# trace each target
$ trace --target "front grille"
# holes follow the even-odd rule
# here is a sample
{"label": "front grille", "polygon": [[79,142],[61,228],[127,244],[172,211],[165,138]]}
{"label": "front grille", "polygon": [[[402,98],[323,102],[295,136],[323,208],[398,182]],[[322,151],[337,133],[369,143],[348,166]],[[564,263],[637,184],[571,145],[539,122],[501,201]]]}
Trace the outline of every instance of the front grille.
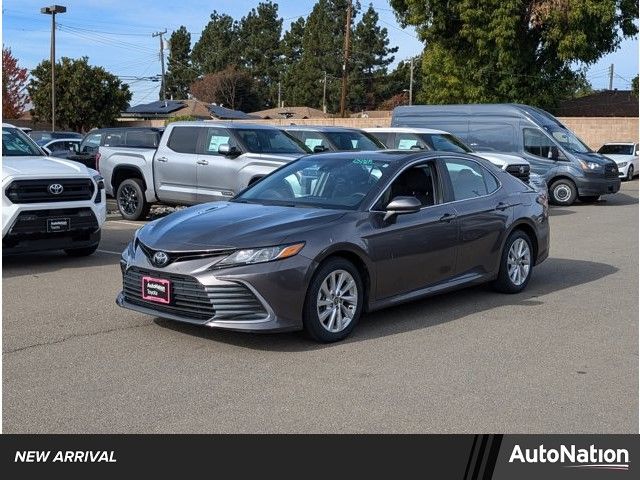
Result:
{"label": "front grille", "polygon": [[200,258],[213,257],[231,254],[236,249],[226,249],[208,250],[198,251],[176,252],[170,252],[162,250],[156,250],[149,247],[139,240],[137,240],[136,246],[140,247],[140,248],[151,263],[155,265],[153,258],[156,252],[161,251],[167,254],[168,260],[162,267],[170,264],[171,263],[185,261]]}
{"label": "front grille", "polygon": [[506,172],[521,180],[526,183],[528,183],[530,175],[530,165],[510,165],[506,167]]}
{"label": "front grille", "polygon": [[605,177],[618,177],[619,173],[618,169],[616,164],[610,163],[609,163],[605,165]]}
{"label": "front grille", "polygon": [[[15,180],[6,189],[6,195],[12,203],[19,204],[72,201],[90,200],[93,196],[94,190],[94,185],[91,179],[37,179],[35,180]],[[62,185],[62,192],[58,194],[54,194],[49,191],[51,185]]]}
{"label": "front grille", "polygon": [[9,233],[11,235],[48,234],[47,219],[69,218],[69,230],[61,233],[67,234],[82,231],[96,231],[99,227],[97,220],[93,212],[90,208],[74,209],[57,209],[26,211],[19,213]]}
{"label": "front grille", "polygon": [[[248,288],[241,284],[233,284],[210,286],[204,286],[194,278],[186,275],[171,274],[132,267],[123,272],[123,289],[125,300],[131,304],[151,308],[157,311],[195,320],[205,321],[212,318],[216,320],[254,320],[266,318],[267,313],[262,304]],[[148,276],[171,280],[171,303],[167,305],[148,301],[142,299],[142,276]]]}

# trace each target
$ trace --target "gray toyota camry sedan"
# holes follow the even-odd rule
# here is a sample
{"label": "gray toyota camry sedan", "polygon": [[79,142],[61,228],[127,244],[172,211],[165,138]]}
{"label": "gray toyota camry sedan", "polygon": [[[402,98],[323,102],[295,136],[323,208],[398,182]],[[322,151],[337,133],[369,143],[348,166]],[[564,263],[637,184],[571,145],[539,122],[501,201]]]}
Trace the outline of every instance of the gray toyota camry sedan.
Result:
{"label": "gray toyota camry sedan", "polygon": [[153,221],[140,229],[122,255],[123,289],[116,300],[120,306],[155,316],[211,327],[248,331],[278,331],[304,329],[314,339],[324,342],[340,341],[353,330],[363,313],[449,290],[489,281],[499,292],[516,293],[524,289],[531,278],[533,268],[548,256],[549,230],[547,199],[519,180],[480,158],[462,153],[383,151],[354,153],[332,153],[307,156],[286,165],[249,187],[230,201],[201,204]]}

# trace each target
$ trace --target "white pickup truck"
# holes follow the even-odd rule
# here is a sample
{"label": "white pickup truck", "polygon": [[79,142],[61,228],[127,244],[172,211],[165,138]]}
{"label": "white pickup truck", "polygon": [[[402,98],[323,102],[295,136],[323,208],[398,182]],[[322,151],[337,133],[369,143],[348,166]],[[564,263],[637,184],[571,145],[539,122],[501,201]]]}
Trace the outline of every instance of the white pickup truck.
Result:
{"label": "white pickup truck", "polygon": [[147,217],[151,204],[188,205],[218,200],[227,200],[252,183],[281,166],[310,152],[298,140],[272,126],[244,124],[225,122],[198,121],[194,122],[177,122],[169,124],[164,131],[157,149],[110,146],[100,146],[98,167],[105,180],[107,194],[114,196],[119,210],[125,219],[136,220]]}
{"label": "white pickup truck", "polygon": [[3,254],[61,249],[71,256],[83,256],[92,254],[98,247],[102,226],[106,218],[106,198],[103,180],[99,173],[79,163],[57,158],[46,157],[41,149],[21,130],[9,124],[2,124],[2,220]]}

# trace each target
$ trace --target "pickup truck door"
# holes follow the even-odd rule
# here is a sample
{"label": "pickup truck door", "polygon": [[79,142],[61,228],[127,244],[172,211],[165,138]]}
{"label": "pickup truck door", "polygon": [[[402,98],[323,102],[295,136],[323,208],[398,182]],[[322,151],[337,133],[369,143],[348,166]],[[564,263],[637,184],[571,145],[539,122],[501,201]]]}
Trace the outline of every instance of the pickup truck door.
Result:
{"label": "pickup truck door", "polygon": [[156,195],[161,202],[181,204],[197,204],[197,183],[196,170],[198,158],[198,144],[199,136],[204,129],[200,127],[180,126],[174,126],[169,133],[169,138],[166,143],[162,142],[157,150],[153,160],[154,180]]}
{"label": "pickup truck door", "polygon": [[236,158],[219,154],[218,149],[220,145],[226,144],[240,148],[228,129],[219,127],[207,127],[203,136],[201,152],[198,156],[197,165],[197,199],[198,203],[213,201],[228,200],[237,193],[234,188],[238,183],[238,162]]}

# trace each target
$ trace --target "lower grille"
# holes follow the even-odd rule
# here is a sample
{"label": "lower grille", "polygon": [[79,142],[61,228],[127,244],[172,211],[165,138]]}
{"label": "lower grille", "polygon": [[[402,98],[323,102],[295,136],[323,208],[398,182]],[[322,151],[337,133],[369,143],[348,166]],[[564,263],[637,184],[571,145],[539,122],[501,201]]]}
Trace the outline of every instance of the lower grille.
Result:
{"label": "lower grille", "polygon": [[506,172],[519,179],[526,183],[528,183],[530,175],[530,165],[510,165],[506,167]]}
{"label": "lower grille", "polygon": [[[37,179],[35,180],[15,180],[6,188],[6,195],[12,203],[18,204],[89,200],[93,197],[94,189],[93,182],[89,179]],[[53,194],[49,188],[55,184],[61,193]]]}
{"label": "lower grille", "polygon": [[90,231],[94,231],[99,228],[97,220],[93,212],[90,208],[82,208],[78,209],[58,209],[44,210],[24,211],[19,214],[9,233],[11,235],[47,234],[47,219],[58,218],[69,218],[69,230],[66,232]]}
{"label": "lower grille", "polygon": [[605,167],[605,177],[609,177],[613,178],[614,177],[618,177],[619,173],[618,169],[616,164],[606,164]]}
{"label": "lower grille", "polygon": [[[267,313],[263,305],[248,288],[241,284],[233,284],[210,286],[205,286],[192,277],[131,267],[123,273],[123,289],[125,300],[131,304],[151,308],[156,311],[200,321],[211,319],[216,320],[256,320],[266,318]],[[142,276],[151,276],[171,281],[171,303],[166,305],[142,299]]]}

